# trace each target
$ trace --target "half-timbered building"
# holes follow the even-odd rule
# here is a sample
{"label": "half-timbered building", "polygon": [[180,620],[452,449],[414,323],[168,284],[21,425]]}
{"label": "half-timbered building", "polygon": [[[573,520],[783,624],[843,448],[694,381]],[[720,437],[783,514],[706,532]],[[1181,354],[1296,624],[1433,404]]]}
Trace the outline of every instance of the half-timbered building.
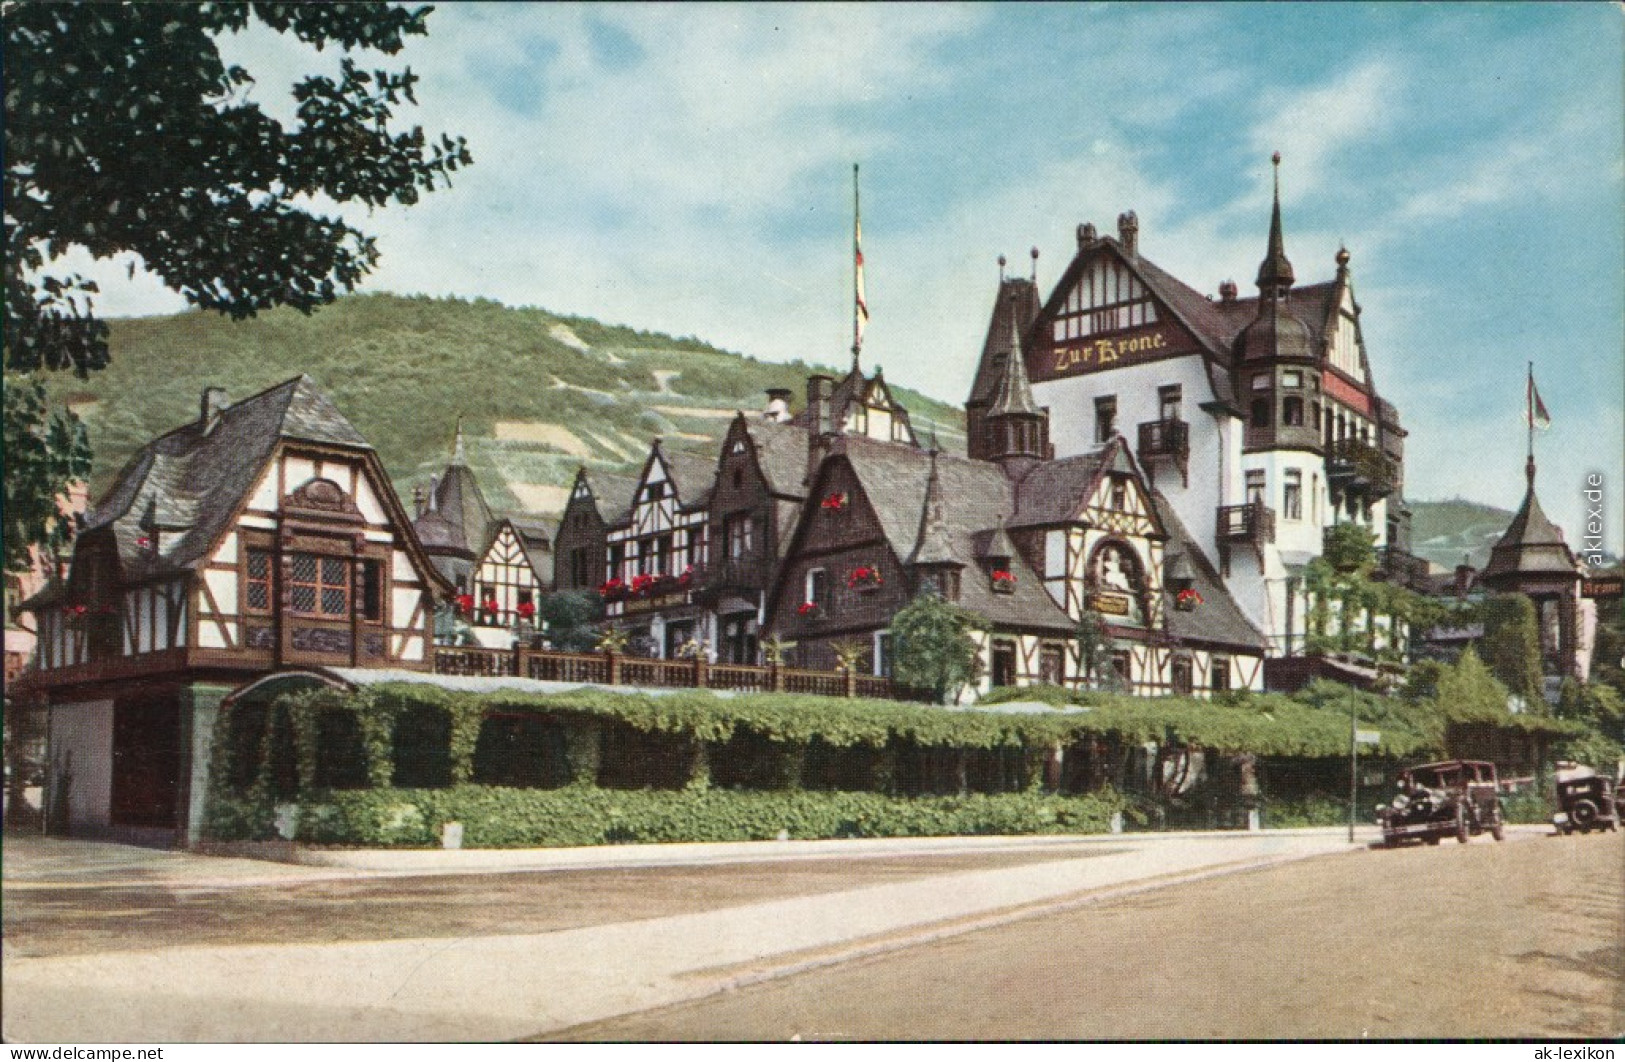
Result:
{"label": "half-timbered building", "polygon": [[543,593],[550,592],[554,579],[553,530],[552,523],[535,518],[504,516],[494,522],[487,546],[476,562],[472,575],[472,599],[475,620],[480,626],[522,633],[534,629],[537,606]]}
{"label": "half-timbered building", "polygon": [[590,472],[583,466],[576,475],[564,511],[559,520],[555,540],[554,590],[561,592],[599,592],[609,578],[607,541],[609,528],[627,520],[638,484],[634,479],[601,472]]}
{"label": "half-timbered building", "polygon": [[178,839],[196,836],[207,781],[216,707],[230,688],[276,669],[318,666],[430,669],[432,600],[450,590],[412,534],[409,519],[371,446],[305,375],[231,405],[220,389],[205,390],[198,419],[158,438],[136,453],[86,520],[68,574],[27,603],[39,618],[38,666],[30,682],[48,698],[52,820],[73,829],[144,828]]}
{"label": "half-timbered building", "polygon": [[1299,286],[1285,249],[1278,188],[1255,298],[1240,298],[1233,282],[1222,283],[1217,298],[1204,295],[1154,264],[1140,251],[1138,218],[1131,212],[1119,216],[1117,237],[1100,235],[1091,223],[1078,226],[1076,254],[1046,299],[1025,279],[1002,279],[975,382],[965,406],[971,456],[990,454],[988,409],[1004,363],[1019,345],[1037,405],[1049,411],[1052,452],[1062,458],[1096,451],[1121,434],[1130,439],[1149,480],[1212,557],[1233,599],[1269,638],[1271,654],[1291,654],[1304,648],[1309,610],[1302,572],[1321,553],[1324,530],[1350,520],[1374,533],[1385,572],[1408,582],[1426,567],[1408,553],[1408,514],[1403,501],[1403,437],[1396,409],[1376,391],[1346,249],[1337,254],[1334,280]]}

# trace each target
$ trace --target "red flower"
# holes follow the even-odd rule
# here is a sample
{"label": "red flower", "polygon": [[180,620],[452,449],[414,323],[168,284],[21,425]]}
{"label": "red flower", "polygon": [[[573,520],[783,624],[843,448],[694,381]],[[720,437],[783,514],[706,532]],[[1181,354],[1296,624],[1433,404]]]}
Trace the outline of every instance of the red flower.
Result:
{"label": "red flower", "polygon": [[516,611],[521,619],[529,620],[534,617],[536,610],[535,605],[529,601],[523,601],[518,604]]}
{"label": "red flower", "polygon": [[1017,580],[1015,575],[1008,570],[1002,569],[997,569],[992,572],[992,578],[995,583],[1002,583],[1014,586]]}
{"label": "red flower", "polygon": [[880,586],[883,581],[879,568],[861,566],[850,573],[848,580],[848,588],[856,588],[862,586],[871,587]]}
{"label": "red flower", "polygon": [[847,495],[843,492],[833,492],[825,497],[820,504],[822,508],[834,510],[839,510],[845,507],[847,503]]}
{"label": "red flower", "polygon": [[819,610],[818,602],[808,601],[800,605],[797,610],[798,614],[804,616],[815,615]]}
{"label": "red flower", "polygon": [[1190,610],[1203,604],[1203,599],[1200,593],[1193,588],[1186,588],[1178,592],[1176,596],[1176,606],[1183,610]]}
{"label": "red flower", "polygon": [[462,615],[467,616],[473,611],[473,597],[466,593],[457,596],[455,600],[457,612]]}

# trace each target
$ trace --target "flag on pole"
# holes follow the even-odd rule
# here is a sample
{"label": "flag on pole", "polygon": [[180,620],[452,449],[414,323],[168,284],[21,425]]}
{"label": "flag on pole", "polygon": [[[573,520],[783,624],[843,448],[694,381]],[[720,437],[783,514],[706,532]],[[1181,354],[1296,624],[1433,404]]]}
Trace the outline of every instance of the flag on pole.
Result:
{"label": "flag on pole", "polygon": [[1545,430],[1549,429],[1551,425],[1551,418],[1539,394],[1533,378],[1531,365],[1529,373],[1527,387],[1527,422],[1532,429]]}
{"label": "flag on pole", "polygon": [[861,247],[861,215],[858,196],[858,165],[854,164],[854,337],[852,353],[855,359],[860,352],[865,328],[869,319],[864,280],[864,258]]}

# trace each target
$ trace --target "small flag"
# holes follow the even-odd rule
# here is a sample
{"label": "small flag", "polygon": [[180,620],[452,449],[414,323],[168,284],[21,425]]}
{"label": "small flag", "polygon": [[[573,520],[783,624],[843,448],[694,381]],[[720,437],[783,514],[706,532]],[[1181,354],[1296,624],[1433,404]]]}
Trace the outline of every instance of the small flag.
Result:
{"label": "small flag", "polygon": [[855,164],[854,169],[854,332],[853,353],[855,357],[861,349],[864,331],[869,319],[864,280],[864,258],[861,248],[861,214],[859,210],[857,180],[858,170]]}
{"label": "small flag", "polygon": [[1527,391],[1527,422],[1532,429],[1547,430],[1551,427],[1551,418],[1539,394],[1534,381],[1531,368],[1528,378]]}

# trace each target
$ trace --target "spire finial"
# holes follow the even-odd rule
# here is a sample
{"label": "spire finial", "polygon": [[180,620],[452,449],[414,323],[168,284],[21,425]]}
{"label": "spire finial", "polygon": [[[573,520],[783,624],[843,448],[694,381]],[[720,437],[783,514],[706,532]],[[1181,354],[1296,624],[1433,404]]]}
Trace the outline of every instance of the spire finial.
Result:
{"label": "spire finial", "polygon": [[1030,251],[1031,263],[1031,280],[1035,287],[1037,283],[1037,265],[1040,254],[1038,246],[1033,246]]}
{"label": "spire finial", "polygon": [[455,428],[452,464],[456,466],[467,465],[466,450],[462,426],[462,414],[457,415]]}
{"label": "spire finial", "polygon": [[1295,280],[1293,268],[1284,251],[1284,241],[1281,214],[1279,169],[1282,155],[1277,151],[1272,156],[1274,183],[1272,213],[1267,254],[1259,269],[1257,284],[1262,295],[1271,298],[1284,296]]}
{"label": "spire finial", "polygon": [[1000,254],[997,259],[997,263],[999,268],[999,278],[1002,285],[1006,277],[1005,268],[1007,264],[1006,255]]}

